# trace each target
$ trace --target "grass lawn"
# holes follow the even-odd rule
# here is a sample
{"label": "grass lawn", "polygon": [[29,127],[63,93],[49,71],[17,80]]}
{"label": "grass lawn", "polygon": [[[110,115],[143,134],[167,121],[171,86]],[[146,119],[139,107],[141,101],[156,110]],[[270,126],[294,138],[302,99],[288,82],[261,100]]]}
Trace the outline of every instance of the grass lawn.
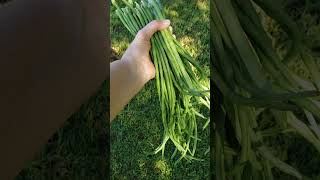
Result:
{"label": "grass lawn", "polygon": [[[160,153],[155,155],[146,155],[151,152],[161,143],[163,131],[160,109],[160,105],[156,89],[155,81],[150,81],[144,88],[127,106],[117,117],[113,122],[111,126],[111,169],[112,179],[208,179],[209,173],[209,154],[203,155],[209,146],[209,130],[203,131],[199,128],[201,140],[198,145],[197,157],[203,158],[204,162],[199,162],[195,161],[191,163],[184,161],[176,166],[169,159],[173,150],[174,145],[170,142],[163,160]],[[161,0],[165,8],[165,11],[171,21],[173,28],[173,32],[177,38],[191,54],[206,70],[209,74],[209,0],[191,0],[193,1],[177,0],[173,1],[167,0]],[[112,47],[118,57],[122,55],[133,38],[121,23],[112,8],[111,15],[111,33]]]}
{"label": "grass lawn", "polygon": [[89,180],[106,179],[107,175],[107,139],[108,141],[107,132],[108,128],[107,123],[107,118],[108,98],[107,100],[108,88],[106,81],[101,87],[99,91],[71,117],[67,121],[62,128],[57,131],[51,138],[42,150],[33,161],[29,163],[28,167],[22,170],[15,180]]}

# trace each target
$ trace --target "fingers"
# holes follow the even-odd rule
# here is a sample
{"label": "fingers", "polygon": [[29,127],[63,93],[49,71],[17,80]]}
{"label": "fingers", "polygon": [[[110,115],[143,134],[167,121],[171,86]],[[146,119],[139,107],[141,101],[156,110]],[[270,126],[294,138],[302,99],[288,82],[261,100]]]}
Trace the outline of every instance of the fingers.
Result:
{"label": "fingers", "polygon": [[155,33],[160,30],[162,30],[168,28],[170,24],[170,20],[154,20],[148,24],[142,29],[138,32],[137,36],[142,39],[145,40],[149,41],[153,35]]}

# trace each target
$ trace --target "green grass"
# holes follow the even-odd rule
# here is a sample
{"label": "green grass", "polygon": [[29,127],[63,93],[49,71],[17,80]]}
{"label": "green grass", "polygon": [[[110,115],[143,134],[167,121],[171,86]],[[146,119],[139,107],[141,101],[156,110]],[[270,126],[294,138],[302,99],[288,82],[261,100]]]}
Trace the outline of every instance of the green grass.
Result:
{"label": "green grass", "polygon": [[66,122],[63,127],[54,134],[42,150],[28,166],[19,173],[15,180],[88,180],[106,179],[108,177],[107,164],[108,159],[107,153],[108,127],[107,123],[108,99],[108,89],[107,82],[105,82],[97,93],[73,115]]}
{"label": "green grass", "polygon": [[[156,90],[155,82],[151,80],[143,89],[127,106],[117,117],[113,122],[111,126],[111,169],[112,179],[209,179],[209,154],[203,155],[209,145],[209,130],[203,131],[199,129],[202,140],[199,144],[197,150],[197,156],[203,158],[205,162],[197,162],[187,163],[184,161],[176,166],[173,165],[174,162],[169,159],[174,147],[172,143],[168,143],[167,151],[163,160],[160,153],[155,155],[147,155],[148,152],[152,152],[161,143],[163,131],[160,109],[160,105]],[[203,0],[187,1],[179,0],[174,1],[166,0],[162,0],[166,13],[171,21],[173,28],[173,32],[182,44],[201,65],[206,68],[206,72],[209,73],[209,18],[209,0]],[[112,9],[111,14],[111,33],[112,47],[120,58],[133,38],[124,27]]]}

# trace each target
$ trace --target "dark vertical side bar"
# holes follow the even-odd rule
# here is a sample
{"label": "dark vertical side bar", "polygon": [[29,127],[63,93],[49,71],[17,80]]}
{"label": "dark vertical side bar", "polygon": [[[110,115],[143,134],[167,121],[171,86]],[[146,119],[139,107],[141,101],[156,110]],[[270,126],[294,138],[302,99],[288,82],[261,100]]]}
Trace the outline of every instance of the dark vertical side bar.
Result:
{"label": "dark vertical side bar", "polygon": [[106,0],[106,10],[107,16],[106,14],[107,20],[107,37],[107,49],[106,47],[107,53],[107,67],[108,65],[107,71],[108,69],[107,78],[107,104],[106,108],[107,116],[106,123],[107,121],[106,142],[106,155],[104,156],[108,157],[106,159],[105,165],[106,164],[105,168],[106,172],[106,176],[105,179],[111,179],[111,175],[110,156],[111,154],[110,149],[111,145],[110,140],[110,73],[111,53],[111,48],[110,25],[110,14],[111,0]]}
{"label": "dark vertical side bar", "polygon": [[[109,82],[109,46],[109,29],[107,16],[109,12],[105,0],[98,0],[94,1],[88,0],[11,0],[4,5],[0,4],[0,176],[1,180],[13,179],[19,172],[23,168],[31,164],[29,164],[57,130],[63,126],[67,119],[92,97],[105,81]],[[103,109],[108,110],[108,102]],[[106,131],[106,140],[110,137]],[[50,175],[46,179],[53,179]],[[77,127],[72,129],[76,132]],[[109,152],[108,148],[104,155]]]}

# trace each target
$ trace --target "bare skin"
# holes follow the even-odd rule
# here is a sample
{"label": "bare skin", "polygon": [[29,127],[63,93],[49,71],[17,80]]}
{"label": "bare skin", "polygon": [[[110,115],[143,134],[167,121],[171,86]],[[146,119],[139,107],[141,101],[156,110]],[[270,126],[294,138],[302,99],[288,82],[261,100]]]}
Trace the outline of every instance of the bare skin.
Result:
{"label": "bare skin", "polygon": [[115,61],[110,64],[110,121],[112,121],[116,116],[129,102],[144,86],[147,82],[155,77],[155,68],[151,60],[149,53],[151,46],[150,40],[153,34],[158,31],[168,28],[170,24],[170,20],[165,20],[161,21],[154,21],[150,22],[147,26],[140,30],[133,41],[120,60]]}

